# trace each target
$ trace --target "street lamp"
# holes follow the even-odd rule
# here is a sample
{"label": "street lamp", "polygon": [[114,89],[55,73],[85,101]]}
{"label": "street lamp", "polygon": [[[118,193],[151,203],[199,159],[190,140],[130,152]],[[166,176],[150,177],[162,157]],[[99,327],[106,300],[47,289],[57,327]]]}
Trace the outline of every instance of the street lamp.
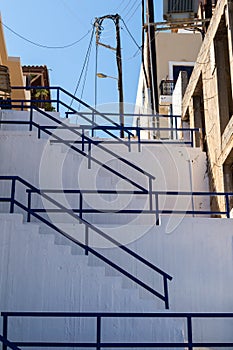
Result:
{"label": "street lamp", "polygon": [[117,80],[118,80],[118,78],[111,76],[106,75],[102,73],[98,73],[96,74],[98,78],[111,78]]}
{"label": "street lamp", "polygon": [[114,79],[118,81],[119,101],[119,106],[120,124],[121,128],[120,133],[120,137],[123,138],[124,138],[124,114],[123,97],[122,84],[119,84],[119,79],[115,77],[109,76],[103,73],[98,73],[95,75],[99,78],[110,78]]}

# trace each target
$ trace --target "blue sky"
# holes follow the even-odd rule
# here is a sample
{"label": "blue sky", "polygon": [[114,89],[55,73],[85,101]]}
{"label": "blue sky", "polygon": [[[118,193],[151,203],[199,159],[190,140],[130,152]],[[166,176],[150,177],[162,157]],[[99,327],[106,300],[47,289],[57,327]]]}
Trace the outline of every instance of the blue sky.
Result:
{"label": "blue sky", "polygon": [[[123,18],[137,43],[141,46],[141,0],[65,0],[42,0],[35,2],[28,0],[0,0],[0,9],[3,23],[22,36],[34,42],[47,46],[64,46],[76,41],[90,31],[84,39],[72,47],[64,49],[51,49],[38,47],[27,42],[18,37],[8,29],[4,28],[5,37],[9,56],[20,56],[22,65],[47,65],[50,73],[50,81],[51,85],[61,86],[73,93],[76,87],[82,68],[91,35],[92,25],[96,17],[118,13]],[[135,99],[141,59],[140,52],[122,24],[121,39],[123,66],[124,100],[128,103],[134,103]],[[85,84],[83,85],[84,78],[75,96],[80,97],[84,85],[82,100],[94,106],[95,97],[95,64],[96,58],[95,37],[94,37]],[[117,102],[118,98],[117,81],[113,79],[98,79],[97,88],[97,104]],[[117,77],[115,53],[99,46],[97,59],[98,65],[98,71],[108,75]],[[115,47],[115,30],[114,23],[109,20],[104,20],[101,41]],[[162,17],[162,0],[154,0],[156,21],[160,21]]]}

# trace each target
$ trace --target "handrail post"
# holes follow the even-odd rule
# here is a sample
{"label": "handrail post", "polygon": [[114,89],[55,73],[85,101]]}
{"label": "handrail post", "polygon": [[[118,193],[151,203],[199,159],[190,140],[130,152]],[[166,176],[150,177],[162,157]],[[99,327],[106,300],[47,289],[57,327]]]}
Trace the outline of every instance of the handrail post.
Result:
{"label": "handrail post", "polygon": [[96,350],[100,350],[101,348],[101,316],[97,316],[96,334]]}
{"label": "handrail post", "polygon": [[175,116],[175,130],[176,136],[176,140],[178,140],[178,133],[177,128],[178,130],[177,120],[177,116]]}
{"label": "handrail post", "polygon": [[139,129],[141,128],[137,126],[138,141],[138,152],[141,152],[141,137],[140,132],[141,130]]}
{"label": "handrail post", "polygon": [[[6,339],[7,341],[8,333],[8,317],[9,316],[5,315],[3,317],[3,335],[4,339]],[[3,343],[2,350],[7,350],[7,345]]]}
{"label": "handrail post", "polygon": [[230,207],[229,196],[227,192],[225,195],[226,208],[226,212],[227,218],[230,218]]}
{"label": "handrail post", "polygon": [[138,152],[142,151],[141,150],[140,147],[140,131],[139,127],[140,119],[141,118],[137,117],[136,124],[136,136],[138,140]]}
{"label": "handrail post", "polygon": [[94,110],[92,110],[92,129],[91,136],[94,137],[94,130],[93,125],[94,127],[95,119]]}
{"label": "handrail post", "polygon": [[81,192],[80,191],[79,205],[79,215],[81,220],[82,218],[83,210],[82,212],[83,206],[83,197]]}
{"label": "handrail post", "polygon": [[30,214],[31,210],[31,197],[32,193],[29,189],[28,194],[28,202],[27,209],[28,207],[27,218],[27,222],[30,222],[31,216],[31,212]]}
{"label": "handrail post", "polygon": [[10,209],[10,213],[14,213],[14,208],[15,196],[16,180],[15,178],[12,179],[11,194]]}
{"label": "handrail post", "polygon": [[152,179],[153,178],[149,177],[149,208],[152,212]]}
{"label": "handrail post", "polygon": [[89,139],[88,144],[88,169],[91,169],[91,143]]}
{"label": "handrail post", "polygon": [[82,128],[82,133],[81,137],[82,145],[82,152],[84,152],[84,128]]}
{"label": "handrail post", "polygon": [[87,225],[85,227],[85,248],[86,246],[85,251],[85,255],[88,256],[89,251],[88,246],[89,248],[89,229]]}
{"label": "handrail post", "polygon": [[190,134],[191,142],[191,146],[193,149],[194,145],[194,130],[190,130],[191,136]]}
{"label": "handrail post", "polygon": [[155,201],[156,215],[156,225],[159,225],[159,194],[157,193],[155,193]]}
{"label": "handrail post", "polygon": [[192,333],[192,318],[189,314],[187,317],[187,328],[188,344],[188,348],[189,350],[193,350],[193,346]]}
{"label": "handrail post", "polygon": [[60,96],[60,89],[58,86],[57,91],[57,112],[59,112],[59,108]]}
{"label": "handrail post", "polygon": [[167,277],[163,275],[163,279],[164,291],[164,295],[165,301],[164,299],[165,304],[165,308],[168,309],[169,309],[169,305],[168,292],[168,286]]}
{"label": "handrail post", "polygon": [[30,108],[31,106],[30,111],[30,116],[29,127],[29,131],[32,131],[32,127],[33,117],[33,109],[31,105]]}
{"label": "handrail post", "polygon": [[128,133],[128,149],[130,153],[131,151],[131,140],[130,133]]}

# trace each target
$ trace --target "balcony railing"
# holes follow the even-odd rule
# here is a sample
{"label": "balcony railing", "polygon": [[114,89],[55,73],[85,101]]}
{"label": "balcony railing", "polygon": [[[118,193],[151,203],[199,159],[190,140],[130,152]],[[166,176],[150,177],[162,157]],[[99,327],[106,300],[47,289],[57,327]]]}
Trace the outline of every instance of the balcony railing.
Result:
{"label": "balcony railing", "polygon": [[160,91],[161,95],[166,95],[171,96],[173,92],[174,88],[174,80],[162,80],[160,84]]}

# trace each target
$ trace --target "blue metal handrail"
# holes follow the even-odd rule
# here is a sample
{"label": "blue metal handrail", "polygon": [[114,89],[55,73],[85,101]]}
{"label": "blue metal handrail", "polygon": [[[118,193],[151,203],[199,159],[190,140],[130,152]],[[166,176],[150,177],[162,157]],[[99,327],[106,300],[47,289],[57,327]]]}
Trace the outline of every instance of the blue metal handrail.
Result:
{"label": "blue metal handrail", "polygon": [[4,350],[8,350],[6,349],[9,348],[13,350],[21,350],[17,345],[16,347],[15,343],[11,342],[4,337],[0,334],[0,343],[4,344],[3,345],[2,349]]}
{"label": "blue metal handrail", "polygon": [[[224,320],[225,322],[233,318],[233,313],[226,313],[190,312],[192,313],[186,312],[145,313],[139,312],[133,313],[121,312],[2,312],[1,315],[3,319],[3,332],[6,336],[6,338],[10,337],[8,326],[9,318],[38,318],[43,319],[50,318],[50,323],[52,318],[64,318],[62,319],[70,318],[79,319],[86,318],[95,320],[95,325],[92,326],[93,335],[89,338],[96,339],[89,342],[71,341],[58,342],[54,341],[27,341],[19,340],[9,343],[16,346],[41,348],[46,347],[76,347],[78,348],[89,347],[99,350],[103,348],[187,348],[190,350],[197,348],[214,348],[212,347],[228,348],[233,346],[233,341],[207,341],[201,340],[195,341],[194,338],[202,334],[194,332],[194,321],[196,325],[197,320]],[[103,341],[103,337],[105,326],[111,322],[110,319],[130,320],[139,319],[142,321],[142,326],[146,319],[167,319],[183,321],[184,319],[184,330],[186,327],[186,336],[183,342],[181,341],[168,340],[164,342],[158,341],[156,339],[148,341],[146,338],[141,338],[140,342],[124,341],[117,339],[117,341]],[[109,322],[102,322],[107,319]],[[14,350],[19,350],[16,348],[11,348]]]}
{"label": "blue metal handrail", "polygon": [[[8,197],[0,198],[0,202],[10,202],[10,213],[14,213],[14,207],[17,206],[27,213],[29,217],[31,215],[73,242],[85,250],[86,256],[89,252],[107,264],[145,289],[155,296],[162,300],[165,304],[165,308],[169,309],[168,290],[168,280],[172,280],[172,277],[168,274],[130,249],[108,235],[98,228],[74,213],[72,209],[68,209],[55,200],[44,193],[19,176],[0,176],[0,181],[11,181],[11,195]],[[66,232],[60,229],[55,225],[33,211],[30,207],[30,203],[28,200],[27,206],[23,204],[15,199],[16,187],[16,182],[18,182],[25,186],[26,190],[30,190],[35,192],[48,201],[59,208],[59,209],[68,214],[79,222],[83,223],[87,229],[86,245],[82,243],[72,237]],[[88,245],[88,230],[91,229],[99,235],[120,249],[160,275],[162,276],[163,280],[164,295],[150,287],[149,285],[143,282],[133,275],[122,268]]]}
{"label": "blue metal handrail", "polygon": [[[154,201],[149,201],[148,205],[148,209],[141,208],[135,209],[120,209],[118,210],[114,209],[102,208],[98,209],[94,208],[84,208],[84,202],[85,200],[84,195],[92,194],[105,195],[139,195],[141,196],[150,194],[139,191],[121,190],[82,190],[70,189],[66,190],[48,189],[40,189],[39,191],[27,190],[31,203],[31,196],[33,192],[39,194],[43,193],[48,194],[50,193],[55,194],[61,193],[68,194],[79,194],[80,196],[79,205],[81,206],[78,208],[72,208],[73,212],[78,213],[82,219],[83,214],[91,214],[95,213],[104,214],[108,213],[123,214],[155,214],[156,218],[156,223],[160,222],[159,221],[159,214],[175,214],[198,215],[226,215],[227,218],[230,218],[231,207],[230,204],[230,198],[233,197],[233,192],[200,192],[178,191],[151,191],[151,196],[154,196]],[[159,196],[188,196],[192,198],[196,196],[219,197],[224,197],[226,209],[224,210],[195,210],[181,209],[177,210],[173,209],[160,209],[159,200]],[[33,208],[31,207],[29,208],[35,212],[41,212],[39,213],[48,212],[58,213],[62,211],[56,209],[49,209]],[[155,210],[153,208],[155,204]]]}
{"label": "blue metal handrail", "polygon": [[[88,165],[89,169],[92,161],[96,163],[120,178],[130,183],[130,184],[143,191],[147,191],[145,188],[134,181],[129,179],[128,177],[122,174],[103,163],[99,161],[91,155],[92,145],[95,145],[102,150],[128,166],[138,172],[144,175],[148,178],[148,187],[151,191],[152,187],[152,182],[155,178],[154,176],[138,166],[124,158],[118,156],[116,153],[105,147],[86,135],[69,126],[60,120],[53,116],[41,110],[35,106],[30,106],[30,120],[28,121],[7,120],[5,121],[0,120],[0,124],[29,124],[29,130],[32,131],[33,125],[38,131],[38,137],[40,137],[41,130],[54,138],[57,142],[62,143],[68,146],[73,150],[84,156],[88,158]],[[81,138],[82,142],[82,150],[81,150],[74,146],[75,141],[67,141],[60,137],[54,133],[48,130],[48,128],[41,125],[33,121],[33,112],[34,110],[38,112],[42,115],[56,123],[58,126],[70,131],[73,134]],[[84,150],[84,141],[88,142],[88,154]],[[54,128],[58,130],[58,127]]]}
{"label": "blue metal handrail", "polygon": [[[41,103],[46,101],[44,100],[19,100],[13,99],[15,100],[9,100],[9,105],[11,102],[12,107],[16,108],[20,108],[22,112],[25,109],[32,109],[30,108],[35,107],[40,108],[38,107],[33,105],[33,103],[37,102]],[[102,126],[98,124],[93,121],[89,121],[89,119],[85,117],[82,117],[86,120],[92,123],[92,129],[95,127],[99,127],[102,131],[112,138],[117,140],[120,143],[127,145],[127,143],[125,143],[124,139],[118,137],[107,129],[102,128]],[[130,132],[127,127],[125,127],[121,126],[117,124],[112,126],[119,129],[116,130],[123,130],[124,128],[125,133],[127,133],[129,139],[131,136],[135,136]],[[69,106],[62,102],[60,102],[64,107],[68,107]],[[56,100],[48,100],[48,102],[56,102]],[[20,105],[14,104],[12,106],[12,103],[21,103]],[[76,112],[74,109],[74,113],[78,113],[80,114],[82,112]],[[7,106],[5,102],[4,105],[5,108]],[[0,100],[0,104],[1,106],[1,102]],[[30,103],[29,105],[27,104]]]}
{"label": "blue metal handrail", "polygon": [[[104,113],[97,111],[97,110],[78,98],[66,90],[61,87],[57,86],[51,87],[42,87],[24,86],[26,87],[20,86],[12,86],[11,89],[14,90],[29,90],[33,89],[40,90],[54,90],[58,93],[56,95],[57,99],[41,100],[20,100],[14,99],[9,100],[9,104],[13,102],[20,102],[21,104],[21,108],[28,107],[23,104],[27,104],[31,102],[36,103],[56,103],[57,105],[57,111],[59,112],[60,108],[58,107],[61,105],[66,108],[73,113],[79,113],[80,116],[82,116],[88,120],[82,113],[76,110],[72,107],[61,100],[61,96],[60,92],[64,93],[64,94],[72,99],[72,101],[76,101],[77,102],[84,107],[91,111],[91,115],[93,116],[92,121],[93,126],[94,125],[99,125],[94,122],[94,116],[97,116],[102,118],[108,122],[109,123],[116,126],[121,127],[120,124],[117,123],[113,121]],[[129,136],[131,134],[130,132],[126,130],[126,132]]]}
{"label": "blue metal handrail", "polygon": [[[129,134],[128,140],[120,139],[121,143],[125,143],[131,151],[131,144],[138,144],[138,149],[140,152],[142,144],[152,144],[156,143],[165,144],[167,143],[172,144],[185,144],[194,147],[194,133],[200,133],[200,128],[181,128],[159,127],[144,127],[134,126],[130,127],[104,126],[99,126],[81,125],[79,126],[71,126],[75,130],[82,130],[82,134],[86,131],[105,131],[109,130],[116,131],[123,130],[123,131],[127,130],[131,130],[135,133],[133,135],[137,137],[137,139],[132,139]],[[170,132],[190,132],[190,140],[164,138],[156,139],[141,139],[141,133],[146,131],[150,131],[163,132],[163,131]],[[110,143],[114,144],[117,141],[105,139],[100,141],[96,140],[92,142],[99,143]],[[55,127],[47,125],[40,128],[42,129],[52,129]],[[75,143],[80,143],[80,141],[75,141]],[[85,140],[84,143],[88,143]],[[65,141],[68,142],[68,140]]]}

